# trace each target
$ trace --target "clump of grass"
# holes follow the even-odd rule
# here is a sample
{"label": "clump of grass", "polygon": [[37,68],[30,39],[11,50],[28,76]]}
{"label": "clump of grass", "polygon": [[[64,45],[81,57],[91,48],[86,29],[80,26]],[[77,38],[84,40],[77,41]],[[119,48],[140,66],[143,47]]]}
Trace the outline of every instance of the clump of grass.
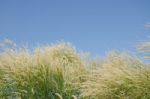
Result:
{"label": "clump of grass", "polygon": [[31,53],[25,49],[16,49],[14,50],[10,49],[2,53],[1,54],[0,64],[1,71],[0,69],[1,76],[0,76],[3,81],[0,81],[1,86],[0,89],[0,94],[1,98],[14,98],[19,97],[22,99],[55,99],[59,96],[57,95],[64,97],[64,99],[69,99],[73,96],[71,95],[77,94],[77,90],[74,87],[74,81],[78,82],[79,81],[80,81],[79,77],[83,72],[84,74],[84,67],[83,67],[79,56],[71,45],[67,43],[62,43],[51,46],[49,46],[41,48],[36,48],[33,53]]}
{"label": "clump of grass", "polygon": [[150,97],[150,84],[149,86],[150,80],[150,68],[146,68],[142,62],[138,59],[137,58],[124,53],[112,52],[113,53],[109,54],[104,63],[100,66],[92,70],[91,69],[91,73],[87,75],[87,81],[83,82],[81,86],[81,97],[85,99],[149,99]]}

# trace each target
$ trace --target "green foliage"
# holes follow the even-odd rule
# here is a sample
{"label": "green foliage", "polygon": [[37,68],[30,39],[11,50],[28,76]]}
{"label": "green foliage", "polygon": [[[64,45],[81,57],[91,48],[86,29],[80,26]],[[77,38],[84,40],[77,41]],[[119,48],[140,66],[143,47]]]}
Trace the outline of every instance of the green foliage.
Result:
{"label": "green foliage", "polygon": [[35,48],[33,52],[31,52],[26,48],[14,48],[16,47],[11,48],[10,46],[1,51],[0,56],[0,99],[150,99],[150,66],[144,63],[136,57],[130,55],[126,53],[114,52],[109,53],[107,57],[102,60],[98,59],[94,59],[84,54],[80,54],[76,52],[75,48],[71,45],[67,43],[61,43],[50,46]]}
{"label": "green foliage", "polygon": [[76,79],[77,83],[80,79],[77,77],[84,72],[84,68],[81,64],[80,59],[78,55],[71,45],[65,43],[61,43],[61,44],[40,48],[35,49],[34,53],[29,53],[26,49],[12,50],[8,50],[2,53],[0,63],[1,63],[0,67],[1,71],[0,72],[1,74],[0,79],[1,77],[0,85],[1,83],[0,92],[0,97],[3,98],[9,98],[14,99],[18,98],[25,99],[56,99],[61,96],[66,99],[70,99],[73,95],[78,93],[74,87],[74,82]]}

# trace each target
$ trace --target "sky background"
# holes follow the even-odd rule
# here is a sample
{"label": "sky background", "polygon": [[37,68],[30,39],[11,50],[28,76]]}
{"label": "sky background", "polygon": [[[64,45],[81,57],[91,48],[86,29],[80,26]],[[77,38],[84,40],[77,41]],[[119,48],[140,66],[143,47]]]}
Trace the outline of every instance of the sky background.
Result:
{"label": "sky background", "polygon": [[121,51],[129,51],[135,53],[136,45],[140,42],[148,40],[147,36],[150,35],[150,30],[144,26],[150,22],[150,0],[0,0],[0,41],[7,38],[14,40],[17,44],[28,43],[28,47],[33,47],[37,46],[37,43],[41,44],[45,44],[54,43],[62,40],[67,42],[71,42],[78,50],[90,52],[93,55],[98,55],[103,56],[107,52],[111,50],[117,49]]}

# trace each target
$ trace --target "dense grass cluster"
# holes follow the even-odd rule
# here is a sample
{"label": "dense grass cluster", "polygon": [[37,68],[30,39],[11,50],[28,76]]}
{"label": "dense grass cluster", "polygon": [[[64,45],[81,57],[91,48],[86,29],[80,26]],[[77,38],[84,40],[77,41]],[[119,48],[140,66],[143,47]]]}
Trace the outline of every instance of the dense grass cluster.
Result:
{"label": "dense grass cluster", "polygon": [[83,54],[77,53],[75,49],[71,44],[65,43],[59,43],[49,46],[36,48],[32,51],[30,51],[26,48],[4,47],[0,52],[0,99],[150,99],[150,68],[148,64],[142,62],[141,60],[134,56],[130,55],[126,53],[116,52],[112,52],[108,54],[106,58],[102,59],[94,59]]}

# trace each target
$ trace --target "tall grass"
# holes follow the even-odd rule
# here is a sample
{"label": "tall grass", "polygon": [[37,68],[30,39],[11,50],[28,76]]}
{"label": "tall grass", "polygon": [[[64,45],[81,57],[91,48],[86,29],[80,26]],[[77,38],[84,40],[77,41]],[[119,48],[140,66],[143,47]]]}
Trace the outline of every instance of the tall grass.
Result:
{"label": "tall grass", "polygon": [[[48,46],[36,48],[32,51],[28,50],[28,48],[19,48],[7,46],[8,47],[2,47],[5,49],[1,49],[0,56],[0,99],[150,99],[150,67],[138,58],[134,56],[130,55],[126,53],[117,52],[113,52],[109,53],[107,57],[103,59],[94,59],[84,54],[77,53],[76,49],[72,45],[68,43],[60,43]],[[11,41],[9,44],[13,44]]]}
{"label": "tall grass", "polygon": [[114,52],[110,54],[109,54],[102,65],[90,71],[92,72],[85,76],[87,76],[88,80],[82,83],[81,88],[81,97],[83,97],[85,99],[149,99],[150,97],[150,69],[149,67],[145,67],[143,63],[138,59],[135,57],[130,56],[124,53],[120,53]]}
{"label": "tall grass", "polygon": [[83,67],[78,54],[76,52],[74,48],[69,44],[65,43],[54,45],[41,48],[36,48],[33,53],[31,53],[25,49],[17,49],[13,50],[11,49],[7,50],[2,53],[1,54],[0,65],[1,81],[0,94],[1,98],[6,98],[15,99],[19,97],[19,98],[24,99],[56,99],[60,97],[61,96],[65,98],[63,99],[70,99],[74,94],[78,94],[74,86],[74,81],[78,82],[79,81],[80,82],[79,76],[83,74],[84,72],[84,67]]}

